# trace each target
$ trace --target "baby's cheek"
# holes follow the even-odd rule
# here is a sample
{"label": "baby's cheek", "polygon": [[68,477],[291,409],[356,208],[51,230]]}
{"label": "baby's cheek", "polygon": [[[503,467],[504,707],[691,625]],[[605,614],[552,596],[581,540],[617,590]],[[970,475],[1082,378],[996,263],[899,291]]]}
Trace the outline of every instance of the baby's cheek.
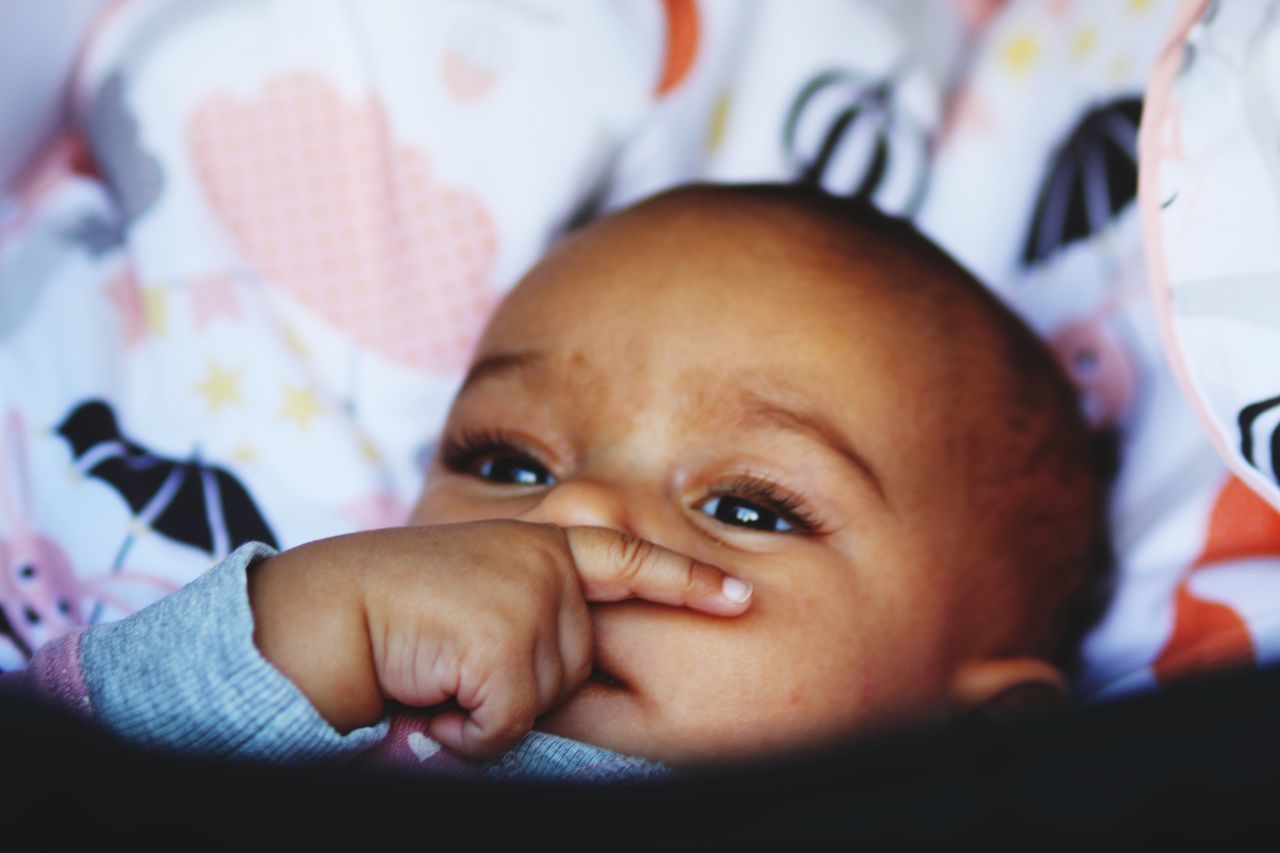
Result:
{"label": "baby's cheek", "polygon": [[771,673],[769,667],[762,667],[756,689],[739,694],[740,702],[727,703],[723,693],[717,695],[702,709],[701,724],[702,736],[688,739],[694,742],[701,741],[706,749],[724,758],[736,758],[782,754],[845,740],[857,734],[870,718],[865,708],[865,695],[856,683],[857,677],[846,672],[837,676],[820,668],[791,666]]}
{"label": "baby's cheek", "polygon": [[875,655],[858,629],[858,616],[841,607],[833,607],[831,597],[800,595],[770,615],[780,617],[765,636],[759,651],[755,676],[759,694],[766,698],[768,724],[790,730],[799,735],[841,733],[853,727],[866,715],[875,695]]}
{"label": "baby's cheek", "polygon": [[448,502],[438,494],[436,484],[432,481],[436,475],[431,474],[411,513],[409,521],[410,525],[424,525],[442,522],[436,520],[447,507]]}
{"label": "baby's cheek", "polygon": [[441,474],[439,482],[429,481],[411,515],[409,524],[418,525],[450,524],[476,521],[518,518],[532,506],[533,498],[493,500],[471,494],[469,489],[459,488],[453,477]]}
{"label": "baby's cheek", "polygon": [[842,581],[814,590],[794,589],[783,610],[786,625],[775,644],[787,648],[786,674],[791,683],[779,697],[779,703],[812,721],[813,725],[827,731],[847,730],[907,713],[931,697],[937,668],[938,618],[924,606],[913,606],[911,600],[899,601],[897,589],[860,588]]}

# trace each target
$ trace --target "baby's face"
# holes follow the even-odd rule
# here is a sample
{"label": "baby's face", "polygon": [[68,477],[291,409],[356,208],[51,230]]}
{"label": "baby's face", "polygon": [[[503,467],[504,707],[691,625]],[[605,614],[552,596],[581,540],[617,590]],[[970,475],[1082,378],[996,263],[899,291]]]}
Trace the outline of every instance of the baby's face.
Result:
{"label": "baby's face", "polygon": [[467,382],[450,413],[440,454],[415,514],[417,524],[501,518],[617,528],[722,568],[754,584],[753,606],[740,618],[721,618],[639,601],[592,606],[598,667],[618,683],[594,679],[536,726],[541,730],[678,765],[766,754],[787,747],[812,745],[864,728],[897,713],[929,713],[945,707],[959,664],[975,652],[983,631],[960,604],[974,583],[958,556],[968,520],[952,470],[945,422],[929,405],[944,377],[924,335],[912,335],[878,289],[829,271],[756,221],[648,211],[594,224],[557,249],[510,295],[486,330]]}

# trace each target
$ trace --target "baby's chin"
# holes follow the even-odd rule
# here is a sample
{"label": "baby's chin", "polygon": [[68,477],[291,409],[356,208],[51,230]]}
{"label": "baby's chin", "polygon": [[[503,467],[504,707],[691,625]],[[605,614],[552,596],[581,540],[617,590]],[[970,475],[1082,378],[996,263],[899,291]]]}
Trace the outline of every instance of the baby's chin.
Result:
{"label": "baby's chin", "polygon": [[[610,750],[624,755],[663,763],[674,768],[692,770],[702,767],[729,765],[760,758],[767,745],[759,737],[742,743],[730,734],[735,727],[723,726],[715,728],[721,737],[699,735],[681,730],[679,726],[663,726],[664,717],[644,698],[624,685],[593,677],[562,705],[535,721],[535,730]],[[781,743],[773,746],[780,754],[788,751]]]}
{"label": "baby's chin", "polygon": [[533,729],[683,770],[723,768],[746,763],[824,754],[833,748],[902,729],[913,730],[940,724],[938,717],[925,713],[886,712],[882,717],[872,717],[834,731],[812,723],[799,730],[741,718],[708,726],[703,720],[697,733],[685,730],[656,711],[652,702],[623,685],[593,676],[562,705],[537,720]]}

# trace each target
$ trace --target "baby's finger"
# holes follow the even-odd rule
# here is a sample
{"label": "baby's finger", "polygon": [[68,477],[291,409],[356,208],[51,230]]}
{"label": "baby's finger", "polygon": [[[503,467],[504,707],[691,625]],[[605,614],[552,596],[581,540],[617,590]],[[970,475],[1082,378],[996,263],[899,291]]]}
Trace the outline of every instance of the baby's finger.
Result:
{"label": "baby's finger", "polygon": [[579,687],[590,677],[594,661],[594,628],[588,606],[581,592],[563,598],[558,617],[558,645],[564,673],[563,693],[557,699],[557,703],[565,698]]}
{"label": "baby's finger", "polygon": [[537,689],[537,713],[542,713],[558,703],[566,693],[566,669],[555,631],[547,632],[539,641],[535,650],[533,662]]}
{"label": "baby's finger", "polygon": [[739,615],[749,607],[752,594],[751,585],[709,564],[703,563],[633,536],[606,528],[586,527],[569,527],[564,532],[588,601],[616,601],[631,598],[640,598],[659,603],[683,606],[718,615]]}
{"label": "baby's finger", "polygon": [[467,715],[460,711],[450,709],[437,712],[433,715],[428,724],[427,735],[438,743],[455,752],[462,754],[462,729],[467,719]]}
{"label": "baby's finger", "polygon": [[445,746],[465,756],[478,759],[495,757],[511,748],[531,730],[537,713],[538,687],[529,666],[527,662],[496,670],[471,696],[464,688],[455,699],[465,712],[446,711],[436,715],[429,726],[429,735]]}

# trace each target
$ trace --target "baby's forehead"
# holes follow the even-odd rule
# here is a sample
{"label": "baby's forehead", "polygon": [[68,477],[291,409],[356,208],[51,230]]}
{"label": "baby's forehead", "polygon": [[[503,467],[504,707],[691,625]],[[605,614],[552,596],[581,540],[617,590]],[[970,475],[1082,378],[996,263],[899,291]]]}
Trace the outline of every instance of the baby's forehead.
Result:
{"label": "baby's forehead", "polygon": [[532,302],[489,338],[472,376],[506,371],[508,383],[494,388],[490,399],[529,398],[544,412],[553,412],[578,435],[614,441],[640,424],[651,433],[669,435],[668,448],[713,444],[725,452],[756,436],[773,436],[794,451],[821,444],[849,461],[853,472],[880,487],[881,478],[901,473],[921,482],[945,467],[930,458],[947,434],[961,428],[955,417],[938,422],[932,395],[946,383],[931,379],[919,361],[922,348],[895,334],[884,317],[851,311],[847,303],[806,307],[784,286],[773,300],[713,292],[713,298],[692,301],[639,288],[643,299],[629,304],[620,298],[597,300],[589,294],[575,312],[562,303],[564,321],[540,325],[546,302]]}
{"label": "baby's forehead", "polygon": [[828,385],[869,372],[896,372],[899,384],[910,384],[913,369],[949,370],[951,342],[967,324],[947,299],[922,293],[946,288],[924,280],[929,273],[893,246],[879,245],[832,215],[768,199],[737,200],[722,193],[698,191],[665,196],[598,221],[573,234],[544,259],[508,297],[487,330],[480,353],[518,350],[573,352],[596,367],[636,364],[655,351],[678,351],[690,367],[707,368],[691,375],[711,391],[723,384],[725,376],[744,371],[782,373],[798,386]]}
{"label": "baby's forehead", "polygon": [[737,200],[720,193],[685,192],[661,197],[590,224],[559,244],[517,289],[534,291],[538,300],[561,299],[560,311],[572,312],[573,300],[637,302],[647,296],[667,301],[672,311],[701,305],[717,316],[741,313],[765,303],[772,311],[782,302],[790,308],[784,315],[798,319],[809,310],[849,315],[863,310],[905,307],[896,297],[909,290],[917,270],[911,268],[909,255],[831,215],[769,199]]}

